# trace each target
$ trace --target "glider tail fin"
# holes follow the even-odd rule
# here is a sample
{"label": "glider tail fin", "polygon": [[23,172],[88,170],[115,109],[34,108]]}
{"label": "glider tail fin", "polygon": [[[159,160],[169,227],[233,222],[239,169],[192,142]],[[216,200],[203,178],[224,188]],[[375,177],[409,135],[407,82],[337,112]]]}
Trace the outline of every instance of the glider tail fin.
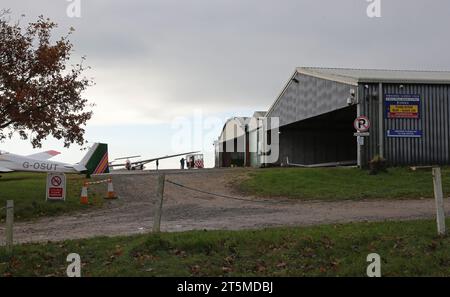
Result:
{"label": "glider tail fin", "polygon": [[88,175],[95,174],[109,173],[108,144],[99,143],[95,143],[89,150],[79,164],[85,167]]}

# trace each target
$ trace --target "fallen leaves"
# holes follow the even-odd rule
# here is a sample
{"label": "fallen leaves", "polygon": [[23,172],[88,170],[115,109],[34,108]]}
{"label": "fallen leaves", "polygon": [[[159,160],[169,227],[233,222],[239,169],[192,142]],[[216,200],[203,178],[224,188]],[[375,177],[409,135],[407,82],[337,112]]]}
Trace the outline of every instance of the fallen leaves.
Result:
{"label": "fallen leaves", "polygon": [[148,261],[153,261],[159,258],[150,254],[142,253],[138,252],[133,255],[134,260],[141,264]]}
{"label": "fallen leaves", "polygon": [[232,272],[232,268],[231,267],[223,266],[222,269],[223,272],[227,273]]}
{"label": "fallen leaves", "polygon": [[259,261],[256,265],[256,271],[262,273],[267,271],[267,269],[266,265],[264,261],[260,262]]}
{"label": "fallen leaves", "polygon": [[199,274],[201,269],[199,265],[194,265],[190,267],[190,270],[191,274],[196,275],[198,275]]}
{"label": "fallen leaves", "polygon": [[172,251],[173,254],[182,258],[186,258],[187,257],[187,253],[185,251],[177,249],[173,250]]}
{"label": "fallen leaves", "polygon": [[325,236],[321,238],[320,241],[325,249],[332,249],[334,245],[333,239],[332,241],[329,237]]}
{"label": "fallen leaves", "polygon": [[120,245],[116,245],[116,247],[114,248],[116,248],[113,254],[114,256],[118,257],[122,255],[123,253],[123,247],[122,249]]}
{"label": "fallen leaves", "polygon": [[230,265],[234,263],[235,259],[235,256],[233,255],[229,256],[228,256],[224,258],[224,261],[229,264],[230,264]]}

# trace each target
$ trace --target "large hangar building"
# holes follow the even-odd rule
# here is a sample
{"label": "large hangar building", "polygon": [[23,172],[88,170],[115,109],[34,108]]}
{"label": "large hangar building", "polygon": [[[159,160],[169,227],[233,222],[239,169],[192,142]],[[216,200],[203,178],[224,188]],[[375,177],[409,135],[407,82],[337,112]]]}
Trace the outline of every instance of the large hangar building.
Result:
{"label": "large hangar building", "polygon": [[[377,154],[387,159],[390,165],[450,165],[450,72],[346,69],[300,67],[296,69],[278,97],[264,116],[268,118],[279,117],[279,158],[275,165],[290,164],[308,165],[341,162],[348,164],[355,163],[364,168]],[[353,124],[356,117],[365,116],[370,122],[370,129],[359,137],[354,136],[356,131]],[[259,165],[269,165],[261,162],[250,162]]]}

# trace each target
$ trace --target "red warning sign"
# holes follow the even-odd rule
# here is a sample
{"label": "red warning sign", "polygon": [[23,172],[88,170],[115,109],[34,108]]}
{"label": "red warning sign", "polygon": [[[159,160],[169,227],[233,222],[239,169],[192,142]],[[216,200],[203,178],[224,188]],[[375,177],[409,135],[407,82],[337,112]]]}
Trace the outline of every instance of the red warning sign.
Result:
{"label": "red warning sign", "polygon": [[47,176],[47,200],[62,201],[66,200],[65,199],[66,193],[66,178],[64,174],[56,173],[49,173]]}
{"label": "red warning sign", "polygon": [[62,196],[63,198],[63,189],[59,188],[49,188],[49,198],[53,198],[51,199],[57,198],[61,199]]}

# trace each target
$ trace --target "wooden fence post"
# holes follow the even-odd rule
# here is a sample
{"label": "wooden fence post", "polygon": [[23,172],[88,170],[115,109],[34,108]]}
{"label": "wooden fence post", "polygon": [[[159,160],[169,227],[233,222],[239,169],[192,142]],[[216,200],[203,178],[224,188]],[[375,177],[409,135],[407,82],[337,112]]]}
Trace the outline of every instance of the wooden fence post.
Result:
{"label": "wooden fence post", "polygon": [[12,252],[13,246],[13,232],[14,212],[14,202],[13,200],[9,200],[7,201],[6,212],[6,246],[8,253]]}
{"label": "wooden fence post", "polygon": [[155,210],[154,215],[153,232],[156,233],[160,232],[160,228],[162,212],[163,201],[164,191],[165,178],[165,174],[160,174],[158,177],[158,182],[156,196]]}
{"label": "wooden fence post", "polygon": [[436,214],[438,234],[441,235],[445,235],[446,233],[445,220],[444,203],[443,198],[442,181],[441,176],[441,171],[440,167],[433,167],[432,171],[433,175],[434,192],[436,205]]}

